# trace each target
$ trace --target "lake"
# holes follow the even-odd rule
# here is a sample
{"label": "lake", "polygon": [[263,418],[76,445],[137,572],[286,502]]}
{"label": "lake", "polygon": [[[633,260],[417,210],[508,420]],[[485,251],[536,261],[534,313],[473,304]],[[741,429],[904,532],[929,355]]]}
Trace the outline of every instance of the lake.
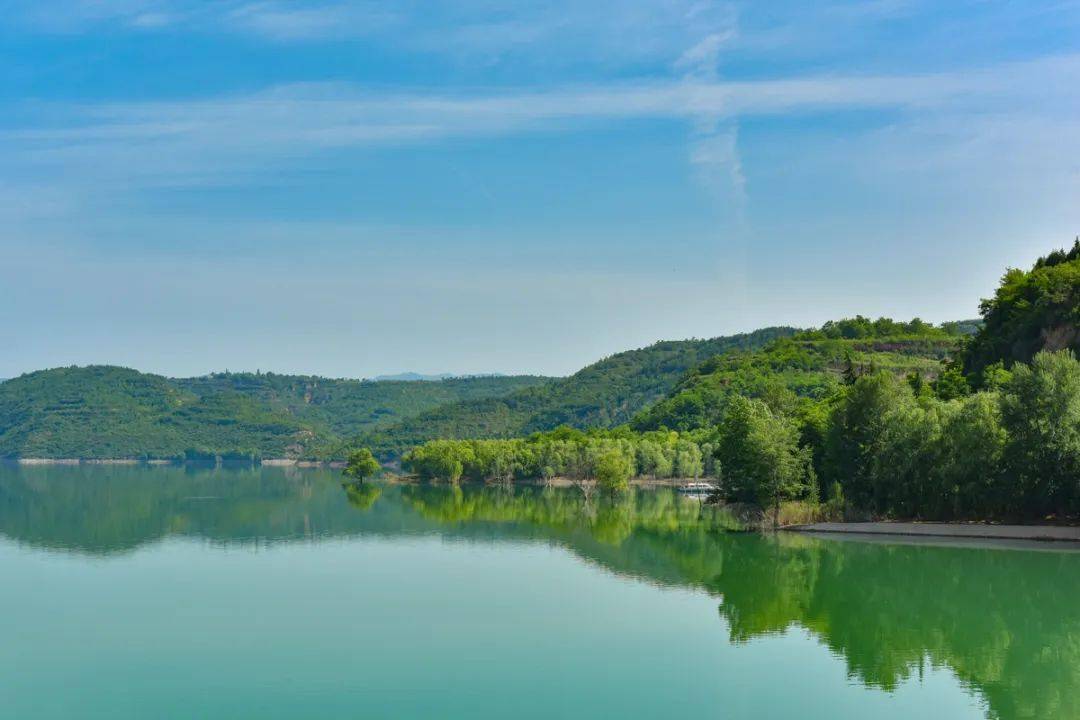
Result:
{"label": "lake", "polygon": [[344,484],[330,470],[145,468],[120,466],[22,467],[0,465],[0,716],[15,718],[437,718],[676,717],[773,718],[1080,718],[1080,554],[1061,548],[960,547],[731,533],[727,514],[662,488],[585,501],[576,489]]}

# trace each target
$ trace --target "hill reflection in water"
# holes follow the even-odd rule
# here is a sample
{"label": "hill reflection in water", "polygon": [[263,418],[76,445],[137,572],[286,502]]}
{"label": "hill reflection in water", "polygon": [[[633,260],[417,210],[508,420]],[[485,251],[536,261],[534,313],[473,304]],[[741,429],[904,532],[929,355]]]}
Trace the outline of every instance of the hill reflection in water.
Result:
{"label": "hill reflection in water", "polygon": [[1080,553],[837,541],[786,534],[769,537],[724,531],[734,525],[728,514],[667,490],[639,490],[614,498],[596,497],[587,503],[576,490],[534,487],[387,485],[343,485],[337,472],[270,468],[241,470],[88,466],[23,468],[0,466],[0,535],[22,545],[57,552],[107,557],[126,553],[168,537],[187,537],[217,546],[242,547],[381,536],[434,535],[453,541],[546,543],[557,545],[608,571],[664,586],[695,588],[715,596],[732,644],[802,627],[845,661],[850,677],[863,684],[890,690],[929,665],[946,667],[985,700],[991,718],[1080,718]]}

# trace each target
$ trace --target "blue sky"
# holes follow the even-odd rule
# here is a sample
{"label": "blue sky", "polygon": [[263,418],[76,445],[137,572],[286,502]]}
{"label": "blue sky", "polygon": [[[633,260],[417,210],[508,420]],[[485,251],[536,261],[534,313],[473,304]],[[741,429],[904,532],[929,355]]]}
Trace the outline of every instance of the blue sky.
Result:
{"label": "blue sky", "polygon": [[333,2],[329,0],[7,0],[0,22],[0,206],[0,377],[50,366],[109,362],[175,375],[253,368],[357,377],[397,371],[567,373],[606,354],[664,339],[716,336],[777,324],[810,325],[856,313],[945,320],[972,316],[1006,266],[1022,266],[1080,233],[1080,1],[913,0],[722,2],[679,0]]}

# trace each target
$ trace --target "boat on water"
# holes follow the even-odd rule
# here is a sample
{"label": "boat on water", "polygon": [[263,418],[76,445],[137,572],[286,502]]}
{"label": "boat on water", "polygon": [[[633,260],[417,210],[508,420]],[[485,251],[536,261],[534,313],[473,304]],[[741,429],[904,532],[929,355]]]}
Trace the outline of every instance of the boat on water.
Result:
{"label": "boat on water", "polygon": [[677,492],[689,495],[702,496],[708,496],[720,490],[716,485],[706,482],[690,482],[677,486]]}

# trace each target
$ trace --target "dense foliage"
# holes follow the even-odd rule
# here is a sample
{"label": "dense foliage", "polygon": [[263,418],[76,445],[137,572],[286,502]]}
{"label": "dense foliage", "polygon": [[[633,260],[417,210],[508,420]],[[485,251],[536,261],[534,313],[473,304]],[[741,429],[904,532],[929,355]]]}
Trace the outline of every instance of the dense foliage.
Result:
{"label": "dense foliage", "polygon": [[263,452],[269,455],[286,455],[291,447],[306,440],[312,432],[296,419],[239,393],[225,392],[202,397],[183,390],[166,378],[117,367],[96,366],[84,368],[64,368],[28,374],[0,384],[0,456],[113,458],[134,457],[168,458],[210,451],[237,456]]}
{"label": "dense foliage", "polygon": [[726,498],[777,509],[782,500],[827,498],[852,512],[882,516],[939,519],[970,518],[1025,518],[1080,515],[1080,364],[1070,351],[1037,354],[1030,365],[1017,365],[1001,388],[943,400],[926,386],[917,394],[911,383],[887,370],[864,374],[807,412],[792,414],[780,403],[735,394],[726,404],[720,423],[688,431],[660,430],[634,432],[627,428],[583,432],[564,428],[519,440],[436,440],[417,447],[405,456],[405,466],[426,480],[594,479],[611,488],[622,487],[629,476],[692,478],[704,475],[719,478]]}
{"label": "dense foliage", "polygon": [[798,423],[781,412],[774,412],[764,401],[736,396],[728,406],[718,433],[716,452],[725,483],[724,490],[729,498],[744,502],[755,502],[778,511],[780,501],[804,496],[813,492],[812,454],[809,447],[800,447],[800,433]]}
{"label": "dense foliage", "polygon": [[416,445],[435,438],[501,438],[518,437],[564,425],[579,428],[615,426],[629,421],[640,410],[664,396],[687,371],[709,358],[729,352],[758,349],[773,340],[795,334],[794,328],[765,328],[752,333],[704,340],[669,341],[657,343],[646,348],[619,353],[593,364],[570,376],[498,398],[449,404],[377,430],[364,433],[355,440],[356,445],[370,446],[381,458],[397,456]]}
{"label": "dense foliage", "polygon": [[549,378],[534,376],[475,376],[443,379],[438,381],[356,380],[270,373],[227,372],[172,381],[182,389],[203,397],[226,393],[236,393],[258,401],[277,411],[282,411],[313,427],[321,436],[348,437],[367,428],[381,427],[445,404],[501,396],[548,382]]}
{"label": "dense foliage", "polygon": [[916,397],[909,386],[884,373],[859,379],[833,407],[824,449],[827,476],[839,482],[850,505],[882,515],[938,518],[1071,516],[1080,513],[1080,364],[1070,351],[1037,354],[1030,365],[1016,365],[1011,377],[999,391],[986,391],[947,401],[928,394]]}
{"label": "dense foliage", "polygon": [[600,485],[612,490],[622,487],[633,476],[696,478],[706,473],[702,447],[694,438],[674,432],[633,433],[625,429],[582,431],[566,427],[545,433],[536,433],[525,439],[454,440],[446,439],[430,441],[411,450],[403,458],[404,466],[423,479],[455,482],[461,479],[477,481],[548,480],[558,477],[574,480],[597,480]]}
{"label": "dense foliage", "polygon": [[431,382],[372,382],[258,373],[226,373],[197,378],[176,380],[112,366],[59,368],[31,373],[0,384],[0,457],[91,458],[250,459],[262,457],[300,457],[329,454],[342,445],[341,437],[371,426],[378,426],[450,401],[495,396],[548,381],[541,377],[480,377]]}
{"label": "dense foliage", "polygon": [[820,328],[799,333],[795,338],[800,340],[839,339],[851,340],[895,338],[909,336],[922,338],[933,337],[946,337],[961,333],[959,322],[947,326],[937,327],[918,318],[905,322],[884,317],[874,320],[858,315],[856,317],[826,322]]}
{"label": "dense foliage", "polygon": [[1011,269],[1007,271],[993,297],[982,301],[981,309],[985,324],[972,340],[964,356],[964,369],[975,384],[981,384],[986,370],[1001,362],[1007,369],[1017,362],[1029,362],[1038,351],[1070,349],[1080,353],[1080,238],[1068,252],[1060,250],[1038,260],[1030,271]]}
{"label": "dense foliage", "polygon": [[883,369],[897,375],[917,377],[928,383],[935,381],[946,367],[941,363],[960,349],[961,337],[932,327],[926,334],[858,339],[821,339],[818,331],[804,332],[793,338],[777,340],[759,352],[733,353],[712,358],[692,370],[669,395],[634,418],[631,425],[640,430],[663,428],[686,430],[718,424],[722,420],[728,400],[736,396],[761,398],[774,407],[782,406],[787,413],[801,416],[812,411],[814,404],[834,396],[848,383],[861,375]]}

